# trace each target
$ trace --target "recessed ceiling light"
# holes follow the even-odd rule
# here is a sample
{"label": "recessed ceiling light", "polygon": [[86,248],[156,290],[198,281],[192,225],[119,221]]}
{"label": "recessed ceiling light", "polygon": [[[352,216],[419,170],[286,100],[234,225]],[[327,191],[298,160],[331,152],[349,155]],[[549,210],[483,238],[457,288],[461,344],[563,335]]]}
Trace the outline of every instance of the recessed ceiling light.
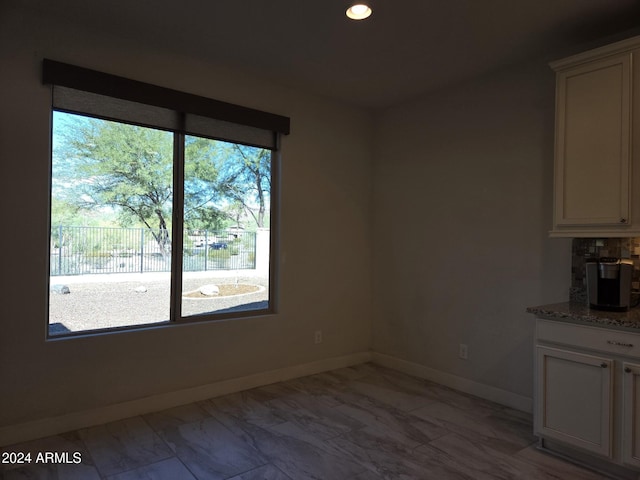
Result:
{"label": "recessed ceiling light", "polygon": [[362,20],[368,18],[372,13],[372,9],[368,5],[364,4],[354,4],[346,10],[346,14],[350,19],[357,20]]}

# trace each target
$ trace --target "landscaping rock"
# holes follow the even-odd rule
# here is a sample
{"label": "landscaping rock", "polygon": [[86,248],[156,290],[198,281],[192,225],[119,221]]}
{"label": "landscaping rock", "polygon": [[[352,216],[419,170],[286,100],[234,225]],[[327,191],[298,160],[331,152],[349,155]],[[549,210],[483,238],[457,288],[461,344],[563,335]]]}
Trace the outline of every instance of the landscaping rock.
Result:
{"label": "landscaping rock", "polygon": [[148,290],[146,286],[139,286],[135,288],[135,292],[140,293],[144,293]]}
{"label": "landscaping rock", "polygon": [[69,294],[71,293],[69,288],[67,285],[57,284],[53,284],[55,285],[51,285],[50,290],[51,292],[59,294]]}
{"label": "landscaping rock", "polygon": [[209,296],[214,296],[219,294],[219,287],[215,285],[210,284],[199,287],[199,290],[202,295]]}

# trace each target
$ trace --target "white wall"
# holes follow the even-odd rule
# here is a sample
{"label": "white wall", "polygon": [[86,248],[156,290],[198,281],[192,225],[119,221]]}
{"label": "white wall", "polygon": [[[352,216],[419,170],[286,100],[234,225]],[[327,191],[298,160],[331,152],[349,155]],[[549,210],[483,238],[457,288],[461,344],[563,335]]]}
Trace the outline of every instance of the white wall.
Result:
{"label": "white wall", "polygon": [[[374,351],[524,397],[532,396],[532,351],[533,317],[524,312],[527,306],[568,300],[570,273],[570,241],[546,237],[551,226],[553,142],[554,75],[542,61],[499,72],[466,84],[461,84],[379,114],[376,137],[374,176]],[[469,360],[458,359],[458,344],[468,344]]]}
{"label": "white wall", "polygon": [[[0,11],[0,156],[3,233],[1,241],[3,282],[0,322],[0,427],[81,411],[247,375],[368,350],[371,336],[370,259],[371,120],[365,112],[264,82],[254,77],[166,51],[155,51],[116,37],[99,36],[76,25],[50,24],[45,18],[6,8]],[[43,57],[112,73],[291,117],[291,135],[282,140],[280,312],[271,316],[45,342],[47,315],[47,274],[50,91],[40,83],[40,65]],[[323,330],[323,344],[313,345],[313,331]]]}

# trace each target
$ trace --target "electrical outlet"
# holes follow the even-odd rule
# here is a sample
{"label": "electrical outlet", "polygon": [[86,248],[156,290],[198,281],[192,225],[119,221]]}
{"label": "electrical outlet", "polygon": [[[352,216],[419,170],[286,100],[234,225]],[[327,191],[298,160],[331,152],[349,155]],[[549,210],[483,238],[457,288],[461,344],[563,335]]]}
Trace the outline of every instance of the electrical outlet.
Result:
{"label": "electrical outlet", "polygon": [[314,336],[314,343],[317,344],[323,343],[322,342],[322,331],[318,330],[319,331],[315,331]]}
{"label": "electrical outlet", "polygon": [[459,347],[459,357],[462,359],[467,360],[468,358],[468,346],[465,344],[460,344]]}

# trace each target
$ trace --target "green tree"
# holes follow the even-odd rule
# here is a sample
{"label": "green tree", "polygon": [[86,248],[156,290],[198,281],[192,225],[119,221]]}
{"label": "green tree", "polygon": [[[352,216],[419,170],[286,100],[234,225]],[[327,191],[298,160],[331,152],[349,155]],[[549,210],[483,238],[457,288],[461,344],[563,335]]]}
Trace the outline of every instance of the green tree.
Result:
{"label": "green tree", "polygon": [[223,228],[224,221],[227,216],[220,206],[225,201],[219,186],[219,166],[234,159],[220,158],[225,150],[219,146],[225,143],[199,137],[187,136],[185,140],[184,195],[184,223],[186,228],[190,230],[218,230]]}
{"label": "green tree", "polygon": [[162,252],[166,253],[170,237],[168,228],[171,216],[172,182],[172,137],[169,133],[152,129],[89,118],[74,117],[66,118],[58,140],[60,144],[54,153],[54,176],[60,183],[63,178],[67,186],[66,195],[80,208],[89,210],[107,207],[115,210],[122,227],[140,222],[152,232]]}
{"label": "green tree", "polygon": [[[72,213],[93,211],[108,217],[115,216],[121,226],[143,225],[153,234],[162,252],[168,253],[173,203],[174,137],[171,132],[57,112],[54,117],[52,197],[57,217],[70,218]],[[184,185],[184,227],[188,229],[210,230],[221,228],[227,220],[237,220],[237,210],[230,206],[240,205],[252,216],[259,227],[264,226],[271,188],[270,151],[262,149],[187,135],[185,140]]]}
{"label": "green tree", "polygon": [[59,199],[53,196],[51,204],[51,223],[52,227],[58,225],[83,225],[79,222],[80,212],[78,206],[74,204]]}
{"label": "green tree", "polygon": [[227,155],[237,160],[233,162],[227,162],[224,168],[220,168],[219,187],[224,196],[233,202],[241,205],[244,209],[254,220],[257,227],[262,228],[266,226],[266,215],[270,200],[271,186],[271,150],[235,144],[228,144]]}
{"label": "green tree", "polygon": [[[153,235],[163,254],[168,253],[173,202],[173,135],[169,132],[114,122],[57,113],[61,118],[54,144],[53,178],[56,184],[53,192],[59,195],[59,199],[84,210],[103,210],[107,208],[115,212],[121,226],[144,225]],[[206,196],[211,200],[214,196],[217,173],[214,165],[207,156],[207,152],[202,143],[193,142],[189,147],[192,159],[188,168],[192,181],[185,189],[185,200],[190,212],[197,212],[201,218],[213,223],[221,213],[200,208],[194,203]],[[184,216],[194,222],[197,215],[191,214]]]}

